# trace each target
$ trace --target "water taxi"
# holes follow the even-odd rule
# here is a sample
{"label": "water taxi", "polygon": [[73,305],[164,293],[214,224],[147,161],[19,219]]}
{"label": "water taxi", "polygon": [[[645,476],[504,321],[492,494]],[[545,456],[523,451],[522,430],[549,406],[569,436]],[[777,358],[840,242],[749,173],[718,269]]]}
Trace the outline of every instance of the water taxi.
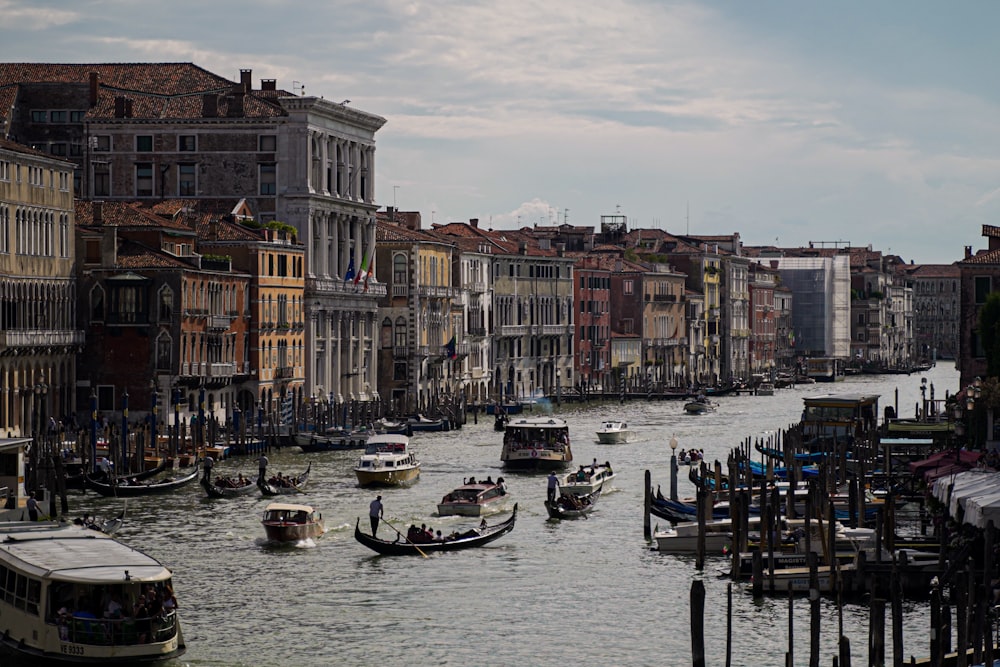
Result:
{"label": "water taxi", "polygon": [[420,475],[420,463],[410,449],[408,436],[400,434],[377,434],[369,437],[365,450],[354,469],[360,486],[397,486],[415,481]]}
{"label": "water taxi", "polygon": [[553,417],[518,417],[511,420],[506,427],[501,455],[501,460],[509,469],[550,469],[561,468],[573,460],[566,420]]}
{"label": "water taxi", "polygon": [[277,542],[299,542],[322,536],[325,530],[322,516],[312,506],[278,502],[267,504],[262,519],[262,524],[268,539]]}
{"label": "water taxi", "polygon": [[596,431],[598,441],[602,444],[616,444],[628,442],[632,436],[632,432],[628,427],[627,423],[620,421],[609,420],[603,422],[602,427]]}
{"label": "water taxi", "polygon": [[51,663],[107,665],[144,663],[175,659],[186,652],[172,589],[172,573],[155,559],[104,534],[80,525],[62,522],[0,522],[0,655],[15,657],[28,664]]}
{"label": "water taxi", "polygon": [[588,495],[603,488],[605,484],[611,481],[616,476],[609,463],[599,464],[595,463],[588,467],[580,466],[578,471],[568,473],[559,480],[559,486],[562,492],[573,495]]}
{"label": "water taxi", "polygon": [[506,487],[501,476],[495,483],[491,480],[477,482],[472,480],[456,488],[443,497],[437,507],[439,516],[457,515],[464,516],[480,516],[487,513],[492,509],[499,507],[506,496]]}

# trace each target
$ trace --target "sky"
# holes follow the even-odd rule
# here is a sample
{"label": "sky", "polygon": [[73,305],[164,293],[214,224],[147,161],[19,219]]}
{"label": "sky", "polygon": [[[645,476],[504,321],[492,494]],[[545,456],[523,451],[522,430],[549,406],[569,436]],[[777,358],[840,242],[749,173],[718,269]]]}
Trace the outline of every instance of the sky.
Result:
{"label": "sky", "polygon": [[963,258],[964,246],[985,247],[981,226],[1000,225],[1000,91],[998,82],[1000,3],[984,0],[953,3],[893,0],[676,2],[655,0],[297,0],[171,0],[0,0],[0,59],[5,62],[189,62],[236,81],[241,69],[252,69],[255,88],[262,78],[276,79],[280,89],[349,103],[388,120],[376,136],[376,196],[378,204],[421,213],[424,225],[473,219],[495,229],[561,224],[598,226],[602,215],[625,215],[630,228],[656,228],[679,234],[739,234],[746,245],[870,246],[917,263],[948,263]]}

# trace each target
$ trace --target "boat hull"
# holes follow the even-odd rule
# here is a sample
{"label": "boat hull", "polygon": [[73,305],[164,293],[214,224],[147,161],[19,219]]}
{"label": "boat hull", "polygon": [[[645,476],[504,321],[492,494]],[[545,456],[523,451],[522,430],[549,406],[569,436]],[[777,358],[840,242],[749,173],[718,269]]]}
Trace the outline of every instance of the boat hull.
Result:
{"label": "boat hull", "polygon": [[627,443],[631,436],[631,431],[598,431],[596,433],[599,444],[620,444]]}
{"label": "boat hull", "polygon": [[413,466],[411,467],[399,467],[391,469],[384,469],[366,470],[354,469],[360,486],[397,486],[412,483],[418,479],[420,472],[419,466]]}
{"label": "boat hull", "polygon": [[448,541],[416,544],[404,540],[392,541],[382,540],[364,533],[360,530],[360,518],[356,524],[355,539],[362,544],[382,555],[400,555],[425,556],[429,553],[440,551],[455,551],[482,546],[499,538],[513,530],[517,517],[518,507],[516,503],[511,517],[503,522],[479,531],[477,535]]}
{"label": "boat hull", "polygon": [[322,521],[305,524],[295,524],[284,522],[264,522],[263,525],[268,540],[275,542],[290,543],[299,542],[320,537],[324,531],[324,526]]}
{"label": "boat hull", "polygon": [[[657,545],[657,550],[666,553],[696,553],[698,546],[698,535],[679,535],[673,531],[667,531],[654,534]],[[723,551],[731,544],[731,537],[729,533],[705,533],[705,549],[707,554],[723,555]]]}

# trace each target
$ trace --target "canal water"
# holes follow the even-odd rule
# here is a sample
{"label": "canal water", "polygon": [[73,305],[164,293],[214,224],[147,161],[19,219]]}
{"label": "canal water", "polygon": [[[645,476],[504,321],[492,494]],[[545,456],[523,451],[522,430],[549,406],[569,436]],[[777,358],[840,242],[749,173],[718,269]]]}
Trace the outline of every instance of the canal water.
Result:
{"label": "canal water", "polygon": [[[553,665],[691,665],[689,598],[692,581],[701,578],[707,590],[705,621],[708,665],[725,665],[727,588],[726,561],[711,559],[700,573],[691,558],[653,552],[643,536],[643,478],[647,468],[666,494],[669,487],[669,439],[676,436],[680,448],[704,449],[707,460],[722,459],[738,443],[799,421],[803,397],[831,392],[881,394],[880,406],[897,405],[900,416],[913,416],[925,376],[940,399],[958,389],[958,374],[948,361],[923,374],[852,377],[834,385],[806,385],[777,391],[773,397],[722,396],[718,412],[700,416],[684,414],[680,401],[556,405],[554,411],[569,421],[575,462],[609,461],[618,475],[588,520],[550,522],[543,507],[546,491],[545,475],[508,473],[499,462],[502,435],[493,431],[491,416],[453,432],[415,434],[411,442],[423,464],[420,480],[410,488],[382,490],[386,519],[398,528],[424,523],[446,533],[479,523],[477,518],[436,517],[436,503],[466,476],[504,476],[519,510],[515,531],[484,548],[420,558],[378,556],[353,540],[355,521],[367,526],[367,508],[377,492],[358,488],[352,470],[356,452],[305,455],[292,447],[271,454],[271,470],[292,474],[313,465],[307,493],[296,498],[321,510],[329,531],[312,546],[276,547],[265,543],[259,519],[268,500],[260,497],[212,500],[196,484],[167,496],[129,499],[121,540],[160,559],[172,569],[188,651],[175,665],[248,666],[269,665]],[[789,603],[787,597],[754,601],[741,585],[733,583],[733,665],[784,665],[789,643]],[[904,657],[928,655],[928,611],[924,602],[904,605]],[[851,603],[843,608],[842,621],[856,664],[867,664],[868,607]],[[808,665],[809,613],[806,598],[796,598],[791,615],[795,665]],[[823,600],[822,664],[831,664],[837,650],[838,606]],[[594,434],[603,419],[625,419],[637,436],[627,444],[599,445]],[[117,514],[124,501],[80,493],[71,497],[71,513]],[[256,475],[255,460],[234,458],[217,464],[216,471]],[[682,476],[680,494],[691,495],[694,487]],[[492,524],[508,515],[504,512],[489,518]],[[390,537],[392,531],[383,525],[379,536]]]}

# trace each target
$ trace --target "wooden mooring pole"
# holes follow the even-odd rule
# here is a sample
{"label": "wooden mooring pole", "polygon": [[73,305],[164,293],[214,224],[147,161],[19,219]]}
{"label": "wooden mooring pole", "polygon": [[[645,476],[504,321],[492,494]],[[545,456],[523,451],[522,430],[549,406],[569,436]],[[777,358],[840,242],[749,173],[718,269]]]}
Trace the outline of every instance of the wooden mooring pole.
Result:
{"label": "wooden mooring pole", "polygon": [[704,632],[705,586],[703,580],[697,579],[692,582],[690,597],[691,621],[692,662],[693,667],[705,667]]}

